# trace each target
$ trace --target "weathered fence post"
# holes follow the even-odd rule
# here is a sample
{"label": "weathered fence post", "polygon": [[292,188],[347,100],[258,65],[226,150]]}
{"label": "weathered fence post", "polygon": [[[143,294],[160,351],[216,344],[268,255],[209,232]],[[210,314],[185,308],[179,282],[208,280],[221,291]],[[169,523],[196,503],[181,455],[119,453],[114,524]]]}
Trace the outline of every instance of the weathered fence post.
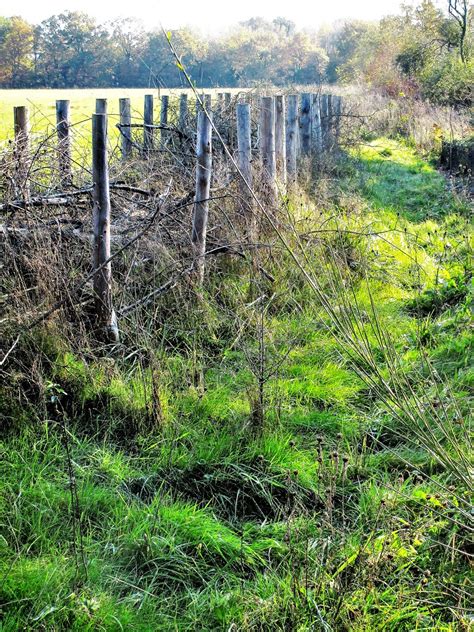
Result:
{"label": "weathered fence post", "polygon": [[343,97],[339,96],[334,97],[335,101],[334,105],[335,117],[335,137],[336,145],[339,145],[340,135],[340,130],[342,115],[342,98]]}
{"label": "weathered fence post", "polygon": [[71,157],[70,121],[70,100],[56,100],[56,115],[58,146],[58,161],[60,181],[63,186],[70,186],[72,182]]}
{"label": "weathered fence post", "polygon": [[105,98],[97,98],[96,101],[96,113],[99,114],[107,114],[107,99]]}
{"label": "weathered fence post", "polygon": [[275,138],[275,102],[273,97],[261,97],[261,111],[260,115],[261,135],[260,139],[262,164],[263,168],[263,179],[264,185],[267,190],[270,204],[274,205],[277,200],[276,171]]}
{"label": "weathered fence post", "polygon": [[322,145],[323,151],[327,150],[329,145],[328,136],[329,123],[328,100],[328,95],[326,94],[321,95],[320,104],[321,121],[322,131]]}
{"label": "weathered fence post", "polygon": [[29,115],[27,106],[18,106],[14,108],[14,126],[16,166],[15,173],[15,186],[19,195],[26,200],[29,196],[29,170],[30,166],[29,147]]}
{"label": "weathered fence post", "polygon": [[[202,108],[198,99],[196,97],[195,104],[195,116],[196,130],[197,130],[199,118],[199,114],[202,109]],[[200,96],[201,101],[204,102],[207,97],[211,99],[211,95],[206,95],[202,92]]]}
{"label": "weathered fence post", "polygon": [[132,152],[132,143],[131,120],[131,106],[129,98],[120,98],[119,101],[120,128],[121,140],[121,151],[122,159],[127,160],[130,156]]}
{"label": "weathered fence post", "polygon": [[298,95],[288,95],[287,100],[286,127],[286,155],[287,171],[288,177],[292,182],[296,182],[297,172],[298,142]]}
{"label": "weathered fence post", "polygon": [[327,114],[328,118],[327,135],[327,145],[329,150],[333,150],[334,138],[334,104],[333,95],[329,93],[327,100]]}
{"label": "weathered fence post", "polygon": [[197,284],[202,287],[204,280],[206,243],[211,175],[212,169],[212,128],[210,119],[211,95],[204,95],[203,100],[207,113],[197,104],[199,108],[198,117],[196,152],[197,157],[196,178],[195,199],[192,228],[192,241],[195,260],[193,265],[196,275]]}
{"label": "weathered fence post", "polygon": [[179,127],[181,131],[185,130],[187,124],[188,110],[188,96],[185,92],[180,95],[179,108]]}
{"label": "weathered fence post", "polygon": [[162,129],[160,131],[161,148],[163,149],[165,147],[168,137],[167,130],[163,128],[168,126],[169,102],[169,96],[164,94],[161,98],[160,121],[160,125]]}
{"label": "weathered fence post", "polygon": [[110,259],[110,202],[109,179],[107,157],[107,114],[92,114],[92,137],[93,207],[93,263],[95,272],[93,280],[93,285],[95,297],[95,305],[98,328],[107,341],[118,341],[119,336],[116,317],[112,303],[112,276]]}
{"label": "weathered fence post", "polygon": [[143,145],[145,154],[149,153],[153,149],[154,141],[154,131],[153,127],[154,121],[154,98],[152,94],[148,94],[144,96],[144,132]]}
{"label": "weathered fence post", "polygon": [[239,103],[237,106],[237,145],[238,151],[237,156],[237,160],[240,171],[248,186],[239,179],[240,189],[240,194],[242,201],[242,206],[244,211],[248,234],[251,240],[254,237],[256,228],[253,200],[248,187],[252,187],[251,148],[251,112],[250,105],[246,103]]}
{"label": "weathered fence post", "polygon": [[301,151],[304,156],[309,156],[311,149],[311,111],[312,99],[310,93],[303,93],[301,96],[301,114],[300,119],[301,141]]}
{"label": "weathered fence post", "polygon": [[312,143],[314,150],[315,155],[318,157],[322,150],[322,133],[321,122],[320,99],[320,94],[313,94],[312,113]]}
{"label": "weathered fence post", "polygon": [[224,118],[224,94],[220,91],[217,95],[217,102],[214,111],[214,115],[213,120],[216,127],[221,136],[225,139],[225,133],[223,124]]}
{"label": "weathered fence post", "polygon": [[287,179],[286,166],[286,115],[285,98],[282,94],[275,97],[275,140],[276,162],[277,172],[279,180],[285,186]]}
{"label": "weathered fence post", "polygon": [[226,142],[228,146],[231,151],[234,146],[234,130],[233,126],[234,118],[232,115],[231,104],[232,106],[232,94],[228,92],[224,93],[225,105],[225,111],[224,124],[227,124],[225,128],[226,130],[225,136]]}

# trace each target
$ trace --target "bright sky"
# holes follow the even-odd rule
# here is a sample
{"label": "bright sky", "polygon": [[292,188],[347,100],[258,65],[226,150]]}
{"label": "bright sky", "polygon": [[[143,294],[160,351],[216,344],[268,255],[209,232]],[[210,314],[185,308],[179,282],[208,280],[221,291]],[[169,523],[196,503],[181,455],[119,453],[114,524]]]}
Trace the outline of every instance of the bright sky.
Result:
{"label": "bright sky", "polygon": [[16,0],[2,0],[0,14],[4,16],[18,15],[32,22],[38,22],[54,14],[69,10],[82,10],[102,21],[123,17],[135,17],[141,19],[147,28],[157,27],[162,23],[165,28],[175,28],[183,26],[194,26],[205,32],[215,33],[235,23],[252,17],[259,16],[269,19],[280,16],[290,19],[296,23],[298,27],[313,28],[344,18],[377,19],[385,15],[398,12],[402,0],[326,0],[236,0],[232,1],[192,0],[135,0],[128,2],[121,0],[48,0],[41,2],[37,0],[25,0],[21,3]]}

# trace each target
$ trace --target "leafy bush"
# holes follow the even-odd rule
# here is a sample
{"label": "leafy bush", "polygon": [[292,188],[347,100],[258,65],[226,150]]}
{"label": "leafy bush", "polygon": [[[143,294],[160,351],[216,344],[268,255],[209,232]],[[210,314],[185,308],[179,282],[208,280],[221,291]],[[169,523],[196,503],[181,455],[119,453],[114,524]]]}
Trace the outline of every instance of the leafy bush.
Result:
{"label": "leafy bush", "polygon": [[467,107],[472,107],[473,103],[474,67],[474,60],[470,60],[464,65],[457,56],[452,55],[445,59],[443,63],[436,62],[429,65],[421,75],[421,85],[422,95],[432,101],[443,104]]}

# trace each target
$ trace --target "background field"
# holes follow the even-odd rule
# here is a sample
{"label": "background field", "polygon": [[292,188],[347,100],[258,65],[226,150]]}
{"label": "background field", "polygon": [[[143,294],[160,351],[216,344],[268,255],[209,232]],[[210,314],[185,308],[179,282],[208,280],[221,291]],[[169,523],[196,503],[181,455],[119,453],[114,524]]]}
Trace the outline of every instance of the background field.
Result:
{"label": "background field", "polygon": [[[153,94],[155,98],[155,120],[159,116],[160,106],[159,97],[165,94],[175,96],[176,100],[172,99],[170,110],[172,114],[177,108],[179,95],[184,92],[191,95],[192,91],[180,89],[172,90],[113,88],[109,89],[50,89],[0,90],[0,142],[9,140],[13,138],[13,107],[25,105],[29,107],[32,133],[42,133],[55,126],[55,101],[61,99],[69,99],[71,103],[71,114],[72,122],[75,126],[75,136],[88,135],[90,131],[90,116],[95,110],[95,98],[108,98],[108,111],[115,124],[118,120],[120,98],[127,97],[131,98],[132,117],[138,122],[143,121],[143,100],[145,94]],[[241,90],[228,88],[216,90],[205,90],[214,94],[224,91],[236,94]],[[112,137],[118,137],[118,130],[111,126],[110,131]]]}

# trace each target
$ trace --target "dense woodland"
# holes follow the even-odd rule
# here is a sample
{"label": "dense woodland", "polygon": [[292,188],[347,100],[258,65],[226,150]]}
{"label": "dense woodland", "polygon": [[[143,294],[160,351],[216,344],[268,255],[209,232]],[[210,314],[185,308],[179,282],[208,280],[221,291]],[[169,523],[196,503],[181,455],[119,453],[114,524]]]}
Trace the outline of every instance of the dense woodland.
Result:
{"label": "dense woodland", "polygon": [[[447,0],[443,11],[430,0],[424,0],[415,7],[406,6],[399,15],[389,16],[378,22],[345,21],[317,30],[299,30],[287,19],[277,18],[270,22],[260,18],[253,18],[241,23],[219,38],[206,38],[186,28],[172,32],[173,41],[191,75],[199,86],[250,86],[264,82],[280,86],[317,83],[321,81],[351,83],[362,82],[393,96],[402,93],[426,97],[436,102],[463,105],[471,104],[474,73],[472,19],[473,13],[465,0]],[[48,87],[174,87],[183,85],[183,78],[170,53],[166,40],[160,30],[147,30],[136,20],[126,19],[100,24],[85,13],[66,11],[37,24],[30,24],[20,17],[0,17],[0,86],[8,88]]]}

